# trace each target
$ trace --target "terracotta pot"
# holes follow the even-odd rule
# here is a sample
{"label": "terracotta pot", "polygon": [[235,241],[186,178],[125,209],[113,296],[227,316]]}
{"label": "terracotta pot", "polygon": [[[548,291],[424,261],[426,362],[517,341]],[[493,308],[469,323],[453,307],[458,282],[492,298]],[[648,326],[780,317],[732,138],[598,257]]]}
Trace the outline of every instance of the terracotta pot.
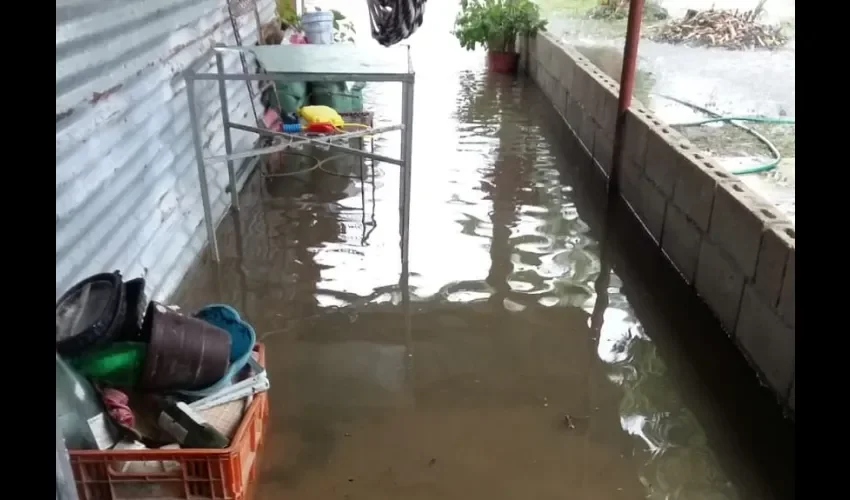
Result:
{"label": "terracotta pot", "polygon": [[488,67],[491,72],[502,73],[515,73],[518,65],[519,54],[515,52],[508,52],[488,51]]}

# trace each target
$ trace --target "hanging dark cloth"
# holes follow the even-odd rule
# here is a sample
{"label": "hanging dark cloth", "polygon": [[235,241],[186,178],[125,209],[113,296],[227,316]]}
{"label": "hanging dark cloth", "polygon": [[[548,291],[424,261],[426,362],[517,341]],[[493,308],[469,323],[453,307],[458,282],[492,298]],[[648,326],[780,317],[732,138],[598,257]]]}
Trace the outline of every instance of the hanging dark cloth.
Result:
{"label": "hanging dark cloth", "polygon": [[410,37],[423,22],[425,0],[368,0],[372,37],[382,45],[388,47],[398,43]]}

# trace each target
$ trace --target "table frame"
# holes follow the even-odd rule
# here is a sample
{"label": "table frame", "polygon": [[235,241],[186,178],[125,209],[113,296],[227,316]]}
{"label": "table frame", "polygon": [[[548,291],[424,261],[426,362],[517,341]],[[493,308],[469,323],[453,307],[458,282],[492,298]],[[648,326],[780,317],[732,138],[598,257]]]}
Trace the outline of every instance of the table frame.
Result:
{"label": "table frame", "polygon": [[[345,73],[323,70],[297,72],[225,73],[223,59],[224,53],[252,54],[253,47],[217,45],[206,52],[188,67],[184,74],[189,104],[189,115],[199,179],[207,235],[213,260],[219,262],[220,258],[216,235],[216,223],[213,219],[206,168],[207,162],[227,162],[228,186],[231,199],[231,210],[239,211],[239,202],[234,161],[273,153],[304,144],[314,144],[341,152],[401,166],[399,189],[399,224],[401,256],[403,271],[408,268],[410,221],[410,202],[412,163],[412,134],[415,73],[412,66],[409,47],[407,51],[407,72],[371,73]],[[270,80],[287,82],[302,81],[345,82],[402,82],[402,124],[376,128],[368,131],[349,132],[332,136],[306,137],[230,122],[228,103],[225,81],[265,81]],[[197,81],[218,81],[224,138],[225,154],[205,158],[195,99],[195,85]],[[336,144],[351,138],[388,132],[402,130],[401,158],[397,159]],[[286,138],[288,142],[263,148],[255,148],[234,153],[231,134],[232,128],[261,135]],[[217,72],[205,73],[199,71],[211,58],[215,58]],[[289,46],[281,45],[273,48],[285,52]],[[320,50],[334,50],[329,45]],[[263,50],[268,50],[272,47],[264,46]]]}

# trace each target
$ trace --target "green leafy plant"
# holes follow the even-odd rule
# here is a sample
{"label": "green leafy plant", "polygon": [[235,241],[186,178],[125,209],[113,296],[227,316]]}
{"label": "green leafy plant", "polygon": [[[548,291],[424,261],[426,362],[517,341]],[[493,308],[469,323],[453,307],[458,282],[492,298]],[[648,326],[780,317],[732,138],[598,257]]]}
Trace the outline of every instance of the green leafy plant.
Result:
{"label": "green leafy plant", "polygon": [[276,0],[277,14],[279,19],[287,26],[296,26],[300,25],[300,19],[294,6],[294,3],[290,0]]}
{"label": "green leafy plant", "polygon": [[547,26],[547,21],[542,19],[537,4],[529,0],[461,0],[461,11],[456,18],[454,34],[464,49],[474,50],[479,43],[491,52],[516,52],[517,37],[532,37]]}
{"label": "green leafy plant", "polygon": [[[356,35],[356,31],[352,22],[345,17],[342,13],[334,9],[329,10],[333,15],[333,37],[335,43],[340,43],[347,42],[354,43],[354,36]],[[316,11],[320,11],[320,7],[315,7]]]}

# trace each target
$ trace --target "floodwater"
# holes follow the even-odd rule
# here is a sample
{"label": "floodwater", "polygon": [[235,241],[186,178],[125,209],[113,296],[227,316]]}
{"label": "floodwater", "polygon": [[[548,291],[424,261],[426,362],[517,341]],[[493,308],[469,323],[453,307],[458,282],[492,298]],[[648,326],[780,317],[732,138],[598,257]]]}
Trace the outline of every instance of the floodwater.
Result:
{"label": "floodwater", "polygon": [[[398,168],[390,165],[352,162],[327,163],[323,170],[270,180],[255,174],[242,193],[242,210],[219,228],[220,266],[203,257],[173,300],[189,310],[214,301],[233,304],[253,324],[267,350],[271,412],[256,492],[256,500],[438,500],[773,499],[794,497],[794,431],[700,303],[683,286],[619,204],[612,207],[610,219],[603,217],[604,198],[587,160],[537,88],[525,80],[485,73],[483,54],[462,52],[448,33],[456,7],[430,10],[412,45],[417,74],[410,266],[405,274],[398,257]],[[367,104],[382,120],[398,120],[401,90],[391,84],[368,85]],[[398,152],[398,134],[377,139],[376,151],[391,156]],[[606,245],[599,243],[607,221]]]}

